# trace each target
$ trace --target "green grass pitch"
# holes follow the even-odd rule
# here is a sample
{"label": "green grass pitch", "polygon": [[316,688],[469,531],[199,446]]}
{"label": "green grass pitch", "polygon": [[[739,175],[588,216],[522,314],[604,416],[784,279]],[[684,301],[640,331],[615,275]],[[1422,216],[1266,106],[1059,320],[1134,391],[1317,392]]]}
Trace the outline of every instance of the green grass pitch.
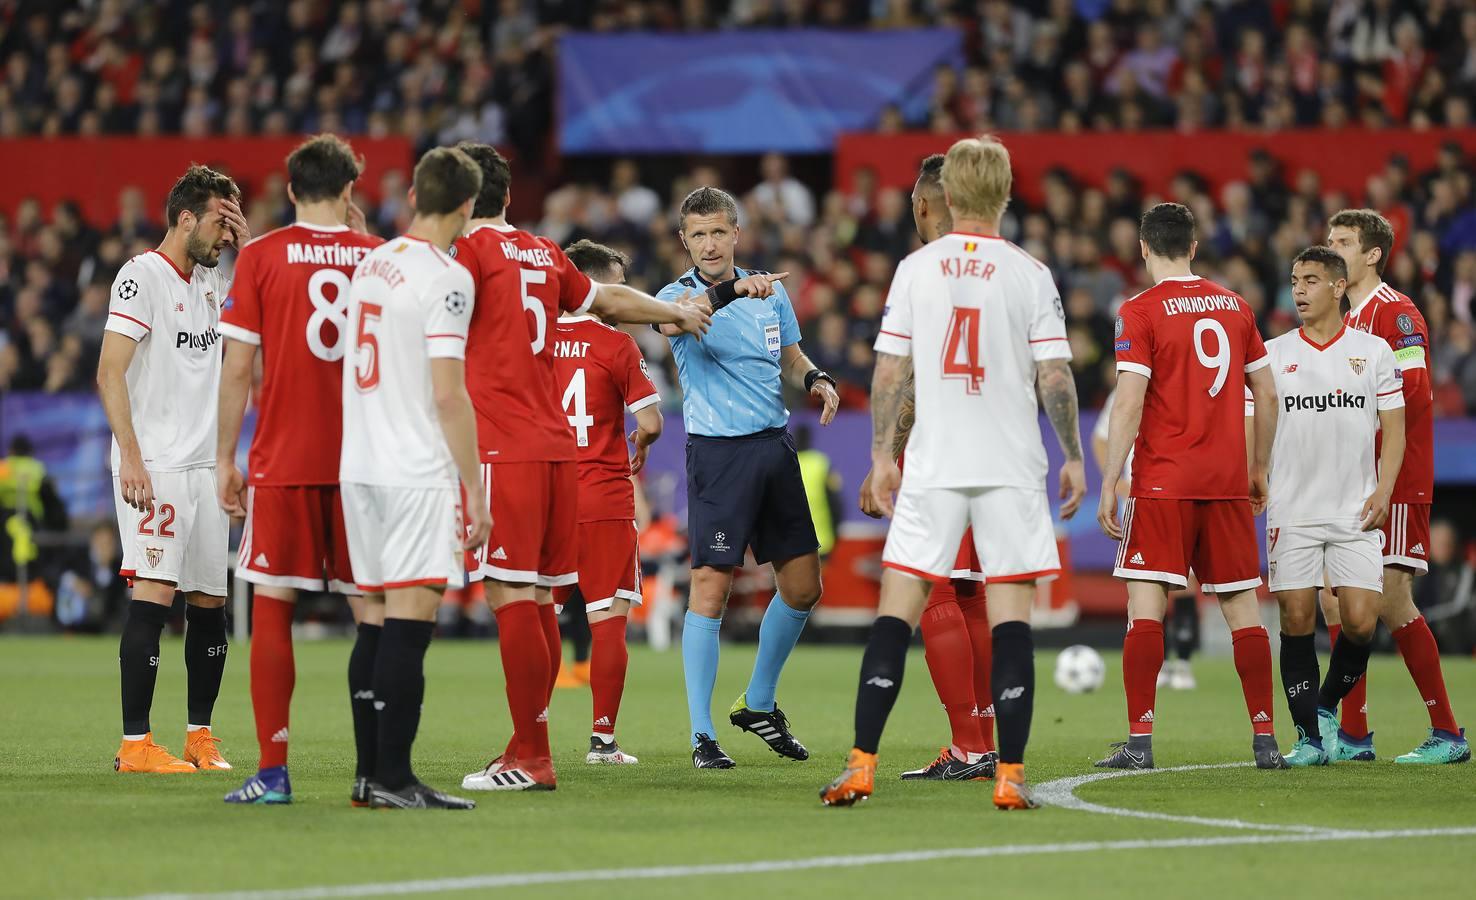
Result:
{"label": "green grass pitch", "polygon": [[[896,773],[931,759],[948,734],[919,650],[915,651],[883,745],[876,797],[856,809],[823,809],[816,791],[838,771],[848,744],[860,648],[800,647],[785,674],[779,699],[813,758],[802,764],[776,757],[755,737],[734,731],[721,713],[745,685],[753,648],[725,645],[716,701],[720,738],[740,767],[727,773],[690,769],[679,653],[634,648],[618,737],[642,764],[618,769],[583,765],[590,709],[587,691],[558,690],[552,711],[559,789],[553,794],[483,794],[473,813],[366,811],[348,807],[352,751],[344,672],[349,645],[341,640],[299,644],[291,747],[295,802],[291,807],[227,807],[219,799],[254,767],[256,752],[247,686],[247,647],[234,646],[214,724],[235,773],[123,777],[110,769],[118,738],[116,639],[0,639],[0,896],[28,897],[250,892],[247,896],[378,896],[419,880],[424,891],[462,887],[461,896],[700,898],[779,896],[889,897],[1231,897],[1335,888],[1348,896],[1387,897],[1468,892],[1476,863],[1476,766],[1405,769],[1390,761],[1422,740],[1428,720],[1399,659],[1375,658],[1369,700],[1381,761],[1284,773],[1235,768],[1153,774],[1085,784],[1076,796],[1099,806],[1167,815],[1150,819],[1066,807],[1005,814],[991,808],[988,783],[900,783]],[[428,783],[452,789],[506,740],[508,726],[496,647],[489,643],[434,643],[415,767]],[[1109,656],[1107,685],[1096,695],[1066,696],[1049,679],[1054,653],[1043,650],[1028,770],[1035,784],[1086,773],[1124,729],[1118,660]],[[1160,767],[1247,761],[1251,736],[1232,663],[1219,658],[1198,660],[1199,691],[1158,695],[1156,757]],[[156,738],[176,753],[182,751],[185,677],[181,641],[166,638],[154,714]],[[1444,667],[1458,715],[1476,711],[1476,661],[1448,658]],[[1375,837],[1327,835],[1330,830],[1466,829],[1466,833]],[[883,858],[864,865],[837,857],[963,850],[943,859]],[[1292,731],[1279,695],[1276,712],[1283,750]],[[727,872],[630,869],[730,865]],[[1173,816],[1235,820],[1213,824],[1180,821]],[[488,880],[507,873],[538,873],[532,879]],[[303,892],[348,884],[356,890]],[[550,872],[575,873],[550,884]]]}

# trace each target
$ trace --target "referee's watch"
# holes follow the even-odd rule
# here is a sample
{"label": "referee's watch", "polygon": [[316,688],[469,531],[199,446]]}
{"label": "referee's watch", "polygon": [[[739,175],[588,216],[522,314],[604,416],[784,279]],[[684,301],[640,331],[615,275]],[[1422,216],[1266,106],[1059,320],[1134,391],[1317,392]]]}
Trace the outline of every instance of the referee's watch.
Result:
{"label": "referee's watch", "polygon": [[832,389],[836,389],[838,386],[836,381],[831,375],[824,371],[817,368],[811,370],[805,375],[804,384],[806,392],[811,391],[816,381],[825,380],[831,385]]}

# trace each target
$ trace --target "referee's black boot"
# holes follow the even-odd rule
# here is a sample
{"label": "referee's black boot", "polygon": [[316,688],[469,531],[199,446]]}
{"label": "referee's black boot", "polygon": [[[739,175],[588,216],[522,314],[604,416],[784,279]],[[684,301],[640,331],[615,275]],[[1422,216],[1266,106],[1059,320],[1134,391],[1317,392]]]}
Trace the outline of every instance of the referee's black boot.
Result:
{"label": "referee's black boot", "polygon": [[746,706],[746,692],[738,698],[730,710],[730,723],[739,729],[755,734],[765,741],[769,748],[782,756],[801,761],[809,759],[809,752],[790,732],[787,718],[776,704],[772,713],[753,710]]}

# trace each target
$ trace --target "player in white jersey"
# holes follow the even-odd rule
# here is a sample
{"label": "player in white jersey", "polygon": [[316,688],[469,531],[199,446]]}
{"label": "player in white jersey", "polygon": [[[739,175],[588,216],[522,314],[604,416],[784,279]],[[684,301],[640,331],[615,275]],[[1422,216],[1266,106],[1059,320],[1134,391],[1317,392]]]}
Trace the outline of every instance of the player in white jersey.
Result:
{"label": "player in white jersey", "polygon": [[[1313,246],[1296,256],[1292,267],[1292,291],[1303,326],[1265,344],[1282,409],[1273,446],[1267,514],[1268,576],[1281,608],[1281,677],[1299,739],[1284,759],[1292,766],[1326,765],[1336,754],[1338,704],[1365,674],[1383,585],[1381,526],[1389,514],[1392,495],[1405,452],[1405,421],[1402,379],[1392,350],[1385,340],[1345,325],[1339,311],[1348,280],[1345,260],[1329,247]],[[1319,587],[1335,588],[1343,630],[1333,649],[1326,680],[1320,681],[1314,637]],[[1382,452],[1375,461],[1375,439],[1382,430]],[[1329,448],[1341,454],[1338,465],[1330,465]]]}
{"label": "player in white jersey", "polygon": [[357,734],[360,753],[373,753],[374,760],[360,759],[360,770],[375,773],[360,795],[374,808],[472,809],[475,803],[437,791],[420,782],[411,768],[411,753],[425,691],[424,660],[444,590],[466,585],[463,551],[485,543],[491,528],[476,452],[474,412],[465,385],[465,342],[474,300],[473,278],[446,253],[469,217],[482,180],[480,167],[461,151],[443,147],[428,152],[416,166],[410,200],[416,213],[406,234],[380,245],[357,265],[349,290],[348,316],[350,335],[343,373],[343,436],[339,476],[352,571],[367,606],[383,605],[383,626],[374,655],[374,721],[355,716],[355,729],[375,728],[377,741]]}
{"label": "player in white jersey", "polygon": [[[213,499],[216,489],[213,451],[221,357],[217,324],[230,281],[216,270],[222,251],[251,237],[239,205],[239,189],[230,178],[203,166],[192,166],[172,187],[165,206],[169,228],[159,247],[125,262],[114,281],[98,368],[99,393],[113,433],[112,459],[123,562],[120,570],[133,586],[119,651],[124,738],[113,764],[119,772],[182,772],[229,769],[209,728],[224,669],[227,646],[225,610],[228,520]],[[188,726],[183,760],[152,741],[150,715],[159,658],[159,639],[178,590],[187,599],[185,653],[188,677]]]}
{"label": "player in white jersey", "polygon": [[[1067,459],[1061,474],[1062,516],[1072,516],[1086,489],[1075,390],[1059,293],[1046,267],[999,235],[999,222],[1008,201],[1012,178],[1008,150],[988,137],[958,141],[949,151],[940,174],[955,230],[906,258],[894,277],[876,346],[878,357],[873,383],[873,496],[879,508],[894,516],[885,549],[881,601],[863,661],[857,698],[855,743],[844,772],[820,793],[826,805],[850,805],[872,794],[878,742],[900,687],[908,646],[933,584],[949,578],[961,537],[970,524],[984,573],[994,652],[991,681],[999,736],[994,805],[1019,810],[1035,806],[1024,783],[1023,757],[1033,706],[1033,642],[1029,621],[1037,581],[1059,574],[1059,562],[1045,488],[1047,456],[1038,431],[1037,391]],[[908,367],[914,371],[916,420],[908,440],[905,478],[891,456],[902,384]]]}

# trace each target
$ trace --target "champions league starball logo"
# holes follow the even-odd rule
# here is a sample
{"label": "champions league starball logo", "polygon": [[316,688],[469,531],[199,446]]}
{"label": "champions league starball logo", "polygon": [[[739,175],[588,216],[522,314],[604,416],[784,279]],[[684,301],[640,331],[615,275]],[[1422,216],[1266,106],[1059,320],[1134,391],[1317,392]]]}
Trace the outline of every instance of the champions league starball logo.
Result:
{"label": "champions league starball logo", "polygon": [[458,291],[454,291],[445,296],[445,305],[447,310],[454,315],[459,315],[463,313],[467,306],[467,301],[465,295]]}
{"label": "champions league starball logo", "polygon": [[138,294],[139,290],[137,282],[131,278],[119,284],[118,295],[119,299],[125,301],[133,299]]}

